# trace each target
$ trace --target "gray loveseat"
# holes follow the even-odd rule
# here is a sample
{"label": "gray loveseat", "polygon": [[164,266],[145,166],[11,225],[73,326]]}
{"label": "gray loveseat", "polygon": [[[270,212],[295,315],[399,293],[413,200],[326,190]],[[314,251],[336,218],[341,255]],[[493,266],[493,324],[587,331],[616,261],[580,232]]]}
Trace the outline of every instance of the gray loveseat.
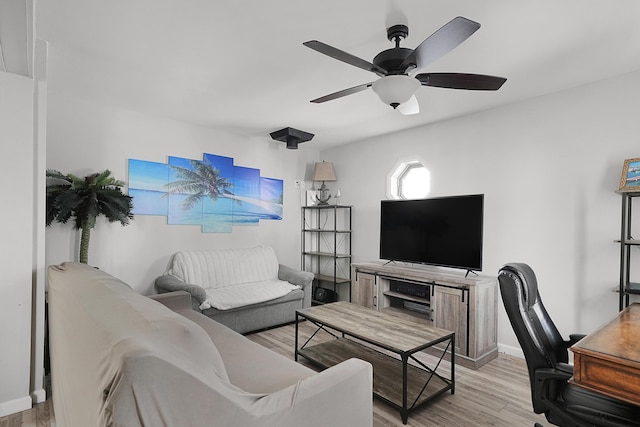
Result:
{"label": "gray loveseat", "polygon": [[327,426],[372,427],[372,369],[370,364],[358,359],[351,359],[318,373],[254,342],[192,309],[190,296],[185,292],[167,293],[150,298],[138,294],[125,283],[102,271],[80,263],[65,263],[48,269],[49,290],[48,294],[52,395],[57,425],[68,427],[141,427],[185,426],[198,427],[322,427]]}
{"label": "gray loveseat", "polygon": [[164,274],[156,279],[155,284],[158,293],[171,292],[180,290],[188,292],[192,297],[192,308],[240,333],[244,333],[295,321],[295,310],[309,307],[311,303],[312,282],[314,277],[312,273],[301,271],[279,264],[274,249],[269,246],[258,246],[249,248],[237,248],[210,250],[180,251],[173,255]]}

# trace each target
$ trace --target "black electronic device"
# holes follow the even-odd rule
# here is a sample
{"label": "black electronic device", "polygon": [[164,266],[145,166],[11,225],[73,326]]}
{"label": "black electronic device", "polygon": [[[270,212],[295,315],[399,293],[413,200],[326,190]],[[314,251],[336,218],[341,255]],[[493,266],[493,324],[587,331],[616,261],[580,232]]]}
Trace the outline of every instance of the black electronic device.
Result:
{"label": "black electronic device", "polygon": [[430,286],[426,285],[421,285],[403,282],[399,282],[393,281],[390,285],[390,290],[399,293],[427,299],[429,299],[430,295]]}
{"label": "black electronic device", "polygon": [[314,291],[314,300],[324,303],[332,302],[337,301],[337,293],[332,290],[320,287],[316,287]]}
{"label": "black electronic device", "polygon": [[400,261],[480,271],[482,270],[483,247],[483,224],[484,194],[479,194],[412,200],[385,200],[381,202],[380,225],[380,259],[392,261]]}

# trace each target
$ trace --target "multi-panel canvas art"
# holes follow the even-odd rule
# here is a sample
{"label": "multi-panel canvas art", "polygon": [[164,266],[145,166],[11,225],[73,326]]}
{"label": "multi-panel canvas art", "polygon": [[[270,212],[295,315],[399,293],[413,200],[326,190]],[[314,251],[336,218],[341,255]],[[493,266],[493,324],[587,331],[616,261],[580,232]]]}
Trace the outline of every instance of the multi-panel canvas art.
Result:
{"label": "multi-panel canvas art", "polygon": [[166,215],[168,224],[177,224],[200,225],[203,232],[222,233],[231,232],[234,225],[258,225],[260,220],[281,220],[283,203],[283,180],[261,177],[259,169],[235,166],[232,158],[204,153],[202,161],[176,157],[169,157],[167,164],[134,159],[129,159],[129,195],[133,197],[134,215]]}

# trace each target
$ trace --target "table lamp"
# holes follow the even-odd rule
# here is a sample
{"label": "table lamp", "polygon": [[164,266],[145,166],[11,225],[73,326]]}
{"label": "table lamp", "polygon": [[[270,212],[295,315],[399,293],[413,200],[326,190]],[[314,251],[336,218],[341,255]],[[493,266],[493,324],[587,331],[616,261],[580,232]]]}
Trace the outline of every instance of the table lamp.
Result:
{"label": "table lamp", "polygon": [[335,181],[337,180],[332,162],[316,162],[313,175],[312,180],[318,182],[323,182],[316,197],[317,202],[318,200],[318,205],[328,205],[328,201],[331,197],[328,190],[325,185],[325,181]]}

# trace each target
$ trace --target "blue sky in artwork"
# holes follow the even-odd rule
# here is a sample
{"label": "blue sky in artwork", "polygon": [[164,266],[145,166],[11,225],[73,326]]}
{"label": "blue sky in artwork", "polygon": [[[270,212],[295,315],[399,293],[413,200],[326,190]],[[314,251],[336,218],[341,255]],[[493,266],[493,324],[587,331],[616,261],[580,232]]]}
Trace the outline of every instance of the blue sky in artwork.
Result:
{"label": "blue sky in artwork", "polygon": [[244,197],[254,199],[260,199],[260,171],[257,169],[236,166],[234,169],[234,175],[233,179],[234,187],[234,194],[239,197]]}
{"label": "blue sky in artwork", "polygon": [[261,190],[261,200],[267,201],[275,203],[282,204],[283,190],[283,181],[278,179],[262,177],[260,186]]}
{"label": "blue sky in artwork", "polygon": [[129,188],[156,191],[166,191],[166,185],[169,179],[169,169],[168,164],[133,159],[129,159]]}

